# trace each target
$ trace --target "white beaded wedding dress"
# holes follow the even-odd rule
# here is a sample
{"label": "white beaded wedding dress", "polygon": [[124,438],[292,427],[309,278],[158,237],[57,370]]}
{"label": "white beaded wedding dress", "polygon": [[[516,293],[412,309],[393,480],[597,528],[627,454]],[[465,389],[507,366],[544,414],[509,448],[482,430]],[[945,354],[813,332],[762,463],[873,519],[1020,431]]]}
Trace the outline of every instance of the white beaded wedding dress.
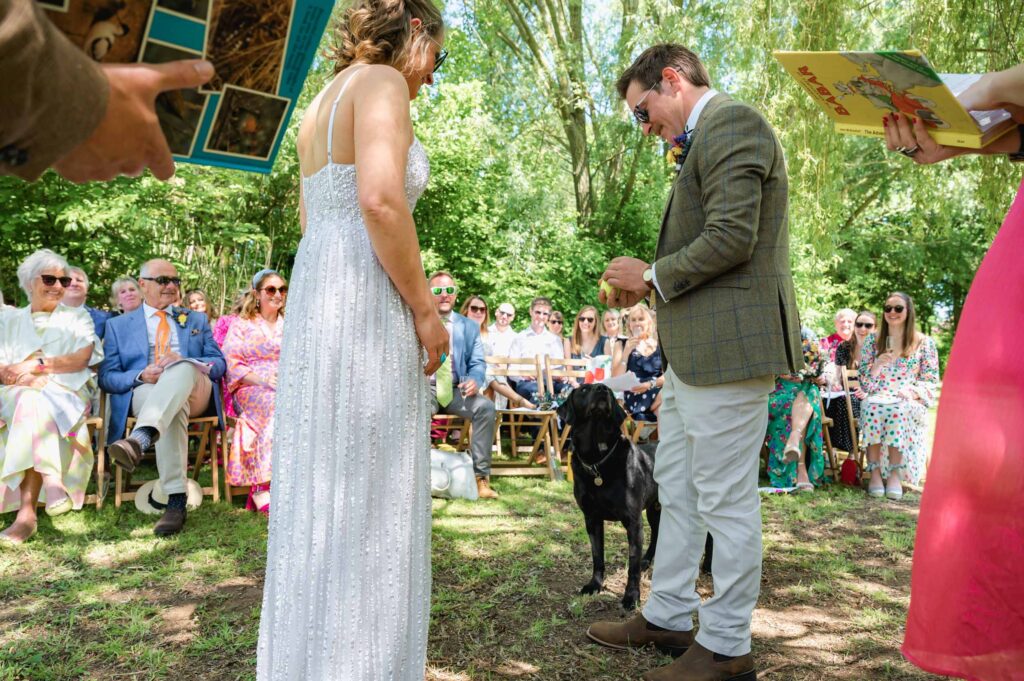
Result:
{"label": "white beaded wedding dress", "polygon": [[[328,162],[321,170],[302,180],[307,226],[296,256],[287,308],[277,390],[267,565],[257,656],[258,681],[424,681],[430,597],[429,392],[412,315],[373,252],[357,199],[355,166],[333,163],[330,156],[332,133],[328,131]],[[415,140],[409,151],[405,190],[411,208],[427,185],[429,166],[424,149]],[[331,123],[345,89],[347,81],[331,107]]]}

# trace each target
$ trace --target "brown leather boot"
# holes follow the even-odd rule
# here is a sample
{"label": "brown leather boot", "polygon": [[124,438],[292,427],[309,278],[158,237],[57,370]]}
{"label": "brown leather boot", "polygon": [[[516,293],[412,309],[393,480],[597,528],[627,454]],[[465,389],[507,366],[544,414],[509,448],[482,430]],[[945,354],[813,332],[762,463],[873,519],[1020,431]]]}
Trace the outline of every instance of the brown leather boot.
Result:
{"label": "brown leather boot", "polygon": [[477,476],[476,481],[477,482],[478,496],[481,499],[495,499],[499,498],[498,493],[491,488],[489,482],[489,478],[484,476]]}
{"label": "brown leather boot", "polygon": [[729,658],[715,659],[715,653],[695,642],[686,653],[669,665],[652,670],[643,675],[643,681],[756,681],[757,677],[752,654]]}
{"label": "brown leather boot", "polygon": [[693,643],[694,631],[673,631],[652,629],[641,613],[626,622],[598,622],[591,625],[587,632],[587,636],[596,643],[611,648],[618,649],[639,648],[653,645],[662,651],[678,656],[685,652]]}

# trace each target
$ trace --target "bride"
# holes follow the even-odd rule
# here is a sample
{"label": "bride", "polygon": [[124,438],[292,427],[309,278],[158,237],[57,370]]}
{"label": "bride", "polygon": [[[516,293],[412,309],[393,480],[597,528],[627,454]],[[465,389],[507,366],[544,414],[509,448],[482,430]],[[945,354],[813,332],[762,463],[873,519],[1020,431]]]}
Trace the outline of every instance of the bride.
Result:
{"label": "bride", "polygon": [[429,167],[425,152],[412,133],[410,102],[445,58],[443,20],[431,0],[356,0],[342,18],[335,79],[314,99],[301,124],[297,141],[302,177],[300,207],[303,236],[294,266],[277,389],[272,495],[266,575],[257,658],[258,680],[422,681],[424,677],[430,594],[429,395],[427,376],[436,371],[448,349],[449,337],[436,311],[421,262],[412,208],[428,182]]}

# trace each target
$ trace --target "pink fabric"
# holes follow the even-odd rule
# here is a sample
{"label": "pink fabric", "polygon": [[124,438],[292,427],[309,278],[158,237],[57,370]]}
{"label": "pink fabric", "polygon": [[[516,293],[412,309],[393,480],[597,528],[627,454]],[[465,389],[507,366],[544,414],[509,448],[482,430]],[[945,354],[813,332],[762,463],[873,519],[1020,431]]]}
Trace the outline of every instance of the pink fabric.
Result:
{"label": "pink fabric", "polygon": [[281,332],[276,333],[258,316],[256,320],[239,319],[232,324],[223,346],[227,364],[226,382],[229,393],[237,403],[240,411],[232,438],[232,444],[228,459],[227,479],[230,484],[240,486],[266,482],[271,479],[271,459],[273,435],[274,389],[242,383],[242,378],[252,372],[265,381],[276,381],[281,349]]}
{"label": "pink fabric", "polygon": [[[232,314],[219,317],[213,327],[212,334],[215,341],[222,349],[229,330],[234,321],[238,319],[238,315]],[[229,394],[226,379],[221,379],[220,384],[222,393],[225,397],[224,404],[225,417],[237,417],[234,401]]]}
{"label": "pink fabric", "polygon": [[932,461],[921,505],[912,572],[912,596],[902,653],[913,663],[929,672],[979,681],[1024,681],[1024,440],[1020,426],[1024,423],[1024,367],[1016,346],[1024,332],[1024,195],[1024,183],[971,288],[952,349],[941,396]]}

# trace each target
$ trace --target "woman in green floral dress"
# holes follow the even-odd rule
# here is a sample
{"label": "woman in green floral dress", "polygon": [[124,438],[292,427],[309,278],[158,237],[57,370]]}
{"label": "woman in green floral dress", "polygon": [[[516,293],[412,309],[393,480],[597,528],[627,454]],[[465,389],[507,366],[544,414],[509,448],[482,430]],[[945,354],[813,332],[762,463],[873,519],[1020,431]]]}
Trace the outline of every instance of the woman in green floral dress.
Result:
{"label": "woman in green floral dress", "polygon": [[802,344],[806,367],[799,374],[779,376],[769,402],[769,422],[767,432],[767,443],[769,450],[768,474],[771,486],[783,488],[796,487],[803,491],[813,491],[814,487],[823,484],[825,463],[822,442],[822,420],[820,386],[827,383],[827,358],[822,358],[817,340],[805,337]]}

